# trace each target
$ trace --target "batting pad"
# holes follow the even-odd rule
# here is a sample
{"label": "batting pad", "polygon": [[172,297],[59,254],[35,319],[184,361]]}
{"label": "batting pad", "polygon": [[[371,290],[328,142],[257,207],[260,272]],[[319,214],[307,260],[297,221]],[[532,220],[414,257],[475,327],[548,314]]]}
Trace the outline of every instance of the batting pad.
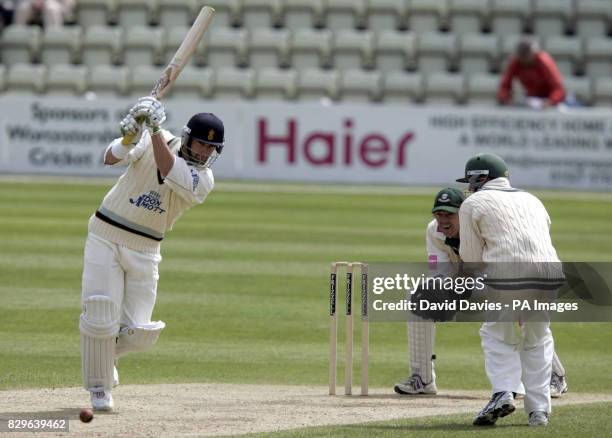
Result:
{"label": "batting pad", "polygon": [[115,356],[118,358],[130,352],[144,351],[156,343],[159,337],[161,332],[165,327],[165,323],[162,321],[154,321],[149,324],[145,324],[137,326],[129,326],[125,327],[120,330],[115,349]]}
{"label": "batting pad", "polygon": [[408,325],[408,333],[411,369],[411,374],[418,374],[426,385],[434,380],[435,376],[433,368],[433,352],[435,337],[435,324],[433,321],[424,319],[411,313]]}
{"label": "batting pad", "polygon": [[84,303],[84,310],[80,318],[82,364],[83,384],[86,389],[101,387],[111,391],[113,384],[114,349],[119,326],[119,308],[111,299],[105,296],[95,295],[89,297]]}

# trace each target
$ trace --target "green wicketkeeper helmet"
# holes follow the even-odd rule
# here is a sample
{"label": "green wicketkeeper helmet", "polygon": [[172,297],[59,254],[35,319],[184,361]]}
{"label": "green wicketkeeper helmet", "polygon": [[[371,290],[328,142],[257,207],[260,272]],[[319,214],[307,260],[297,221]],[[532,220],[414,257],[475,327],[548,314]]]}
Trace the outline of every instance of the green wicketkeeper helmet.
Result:
{"label": "green wicketkeeper helmet", "polygon": [[503,177],[509,177],[509,172],[508,167],[504,160],[499,156],[491,153],[479,153],[467,161],[465,168],[465,177],[456,180],[457,182],[468,183],[470,184],[469,189],[471,191],[477,191],[487,180]]}

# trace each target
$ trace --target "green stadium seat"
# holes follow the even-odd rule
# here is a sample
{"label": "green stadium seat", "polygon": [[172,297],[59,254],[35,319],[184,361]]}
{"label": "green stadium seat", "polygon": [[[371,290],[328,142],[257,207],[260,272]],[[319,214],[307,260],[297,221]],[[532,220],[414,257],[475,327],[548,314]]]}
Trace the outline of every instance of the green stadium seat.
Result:
{"label": "green stadium seat", "polygon": [[121,29],[116,27],[100,26],[93,26],[86,29],[83,39],[81,54],[81,59],[82,63],[90,67],[95,67],[101,65],[107,65],[114,64],[118,59],[122,42],[123,33]]}
{"label": "green stadium seat", "polygon": [[39,94],[45,92],[47,68],[43,65],[21,64],[12,64],[9,68],[6,80],[7,91],[5,92],[12,94],[30,94],[34,93]]}
{"label": "green stadium seat", "polygon": [[410,0],[407,18],[408,28],[412,31],[417,33],[436,32],[444,29],[448,27],[449,0]]}
{"label": "green stadium seat", "polygon": [[243,27],[250,31],[254,31],[258,29],[272,28],[281,24],[282,22],[282,5],[281,0],[241,0],[242,26]]}
{"label": "green stadium seat", "polygon": [[342,101],[349,102],[379,102],[382,97],[382,91],[381,87],[382,79],[380,72],[376,71],[366,71],[359,69],[355,70],[350,70],[342,71],[340,75],[339,86],[339,96]]}
{"label": "green stadium seat", "polygon": [[325,99],[337,100],[339,93],[339,73],[335,70],[325,70],[310,67],[299,71],[298,78],[297,88],[299,99],[305,101],[316,99],[316,100]]}
{"label": "green stadium seat", "polygon": [[246,64],[247,60],[247,33],[245,29],[225,28],[211,28],[208,32],[204,40],[206,65],[215,68],[230,66],[238,67]]}
{"label": "green stadium seat", "polygon": [[173,84],[170,90],[170,98],[176,99],[185,98],[209,98],[213,92],[213,69],[209,68],[199,68],[189,65],[187,65],[181,73],[180,79]]}
{"label": "green stadium seat", "polygon": [[466,87],[466,97],[467,101],[470,105],[487,106],[497,106],[497,94],[500,78],[498,75],[491,74],[484,72],[482,73],[475,73],[467,76]]}
{"label": "green stadium seat", "polygon": [[331,54],[333,66],[340,71],[363,68],[366,69],[373,67],[374,34],[369,31],[358,31],[351,29],[341,29],[334,32],[333,36]]}
{"label": "green stadium seat", "polygon": [[489,0],[450,0],[449,9],[449,26],[451,31],[456,35],[475,34],[480,32],[487,27],[490,14],[490,5]]}
{"label": "green stadium seat", "polygon": [[465,79],[463,74],[442,72],[434,72],[424,76],[425,99],[427,103],[461,104],[465,103],[466,93]]}
{"label": "green stadium seat", "polygon": [[103,26],[111,23],[116,20],[116,0],[77,0],[75,14],[77,24],[85,28],[93,26]]}
{"label": "green stadium seat", "polygon": [[457,37],[451,33],[427,32],[417,36],[416,43],[416,50],[418,70],[426,75],[430,73],[449,70],[453,68],[455,63],[457,48]]}
{"label": "green stadium seat", "polygon": [[46,82],[46,88],[47,94],[62,95],[81,95],[87,90],[87,82],[88,68],[82,65],[60,64],[55,64],[49,67]]}
{"label": "green stadium seat", "polygon": [[30,63],[36,61],[39,54],[41,33],[40,28],[37,26],[11,25],[6,27],[0,36],[1,50],[0,54],[2,62],[7,65],[26,63]]}
{"label": "green stadium seat", "polygon": [[602,37],[597,37],[593,38],[588,38],[585,43],[584,60],[584,67],[586,74],[592,78],[604,77],[608,77],[612,76],[612,38]]}
{"label": "green stadium seat", "polygon": [[612,25],[612,6],[610,2],[599,0],[578,0],[575,5],[576,9],[575,18],[575,34],[579,37],[583,38],[600,37],[605,37]]}
{"label": "green stadium seat", "polygon": [[388,30],[398,30],[405,29],[406,25],[407,3],[403,0],[367,0],[366,13],[367,27],[370,31],[381,32]]}
{"label": "green stadium seat", "polygon": [[555,61],[561,73],[565,76],[571,76],[581,72],[582,68],[582,62],[583,48],[581,38],[561,36],[550,36],[544,40],[543,48],[550,54]]}
{"label": "green stadium seat", "polygon": [[59,64],[70,64],[80,61],[80,51],[82,39],[82,28],[79,26],[54,27],[45,29],[41,38],[41,45],[40,58],[42,63],[48,66]]}
{"label": "green stadium seat", "polygon": [[491,31],[499,36],[514,35],[522,34],[529,22],[532,13],[531,0],[491,0]]}
{"label": "green stadium seat", "polygon": [[328,68],[331,64],[331,56],[332,32],[328,30],[317,30],[302,28],[293,32],[290,51],[290,62],[292,67],[298,70],[309,68]]}
{"label": "green stadium seat", "polygon": [[411,32],[402,32],[391,29],[379,31],[375,39],[373,55],[376,69],[384,73],[414,68],[416,61],[416,48],[415,35]]}
{"label": "green stadium seat", "polygon": [[248,99],[254,96],[255,72],[253,69],[242,69],[231,67],[222,67],[215,70],[213,81],[213,95],[215,99],[226,99],[237,98]]}
{"label": "green stadium seat", "polygon": [[463,74],[484,73],[491,71],[497,71],[499,63],[499,39],[497,35],[493,34],[464,34],[459,37],[458,46],[458,57],[457,55],[458,68]]}
{"label": "green stadium seat", "polygon": [[324,0],[323,5],[323,10],[324,20],[326,28],[335,31],[345,29],[363,29],[366,25],[366,16],[365,18],[367,4],[366,0]]}
{"label": "green stadium seat", "polygon": [[251,68],[259,69],[269,67],[284,67],[288,65],[289,61],[288,57],[289,55],[290,33],[284,29],[276,29],[265,27],[251,31],[248,48],[248,63]]}
{"label": "green stadium seat", "polygon": [[124,39],[122,47],[122,59],[124,64],[131,68],[141,65],[153,65],[158,63],[161,55],[163,35],[163,29],[146,26],[137,26],[126,29],[124,33]]}
{"label": "green stadium seat", "polygon": [[424,99],[424,93],[423,74],[416,72],[392,71],[384,74],[382,80],[382,98],[385,103],[422,103]]}
{"label": "green stadium seat", "polygon": [[271,67],[261,69],[256,72],[255,81],[255,94],[258,99],[287,100],[293,100],[297,93],[297,72],[293,69],[280,69]]}
{"label": "green stadium seat", "polygon": [[575,13],[573,0],[534,0],[533,7],[533,32],[541,37],[556,36],[564,35],[568,31],[572,30],[573,20]]}
{"label": "green stadium seat", "polygon": [[206,5],[213,7],[215,10],[215,16],[211,24],[211,29],[218,28],[223,28],[230,27],[241,24],[242,15],[241,8],[242,4],[240,0],[198,0],[198,9]]}
{"label": "green stadium seat", "polygon": [[147,26],[156,20],[157,16],[158,6],[157,0],[116,0],[116,5],[117,24],[124,29],[128,29],[137,26]]}
{"label": "green stadium seat", "polygon": [[182,0],[178,2],[175,0],[157,0],[158,2],[157,20],[160,27],[167,30],[177,26],[182,27],[190,26],[193,22],[199,12],[197,0]]}
{"label": "green stadium seat", "polygon": [[281,4],[282,10],[282,19],[284,27],[293,31],[304,28],[312,28],[321,27],[323,24],[323,11],[324,9],[323,0],[282,0]]}
{"label": "green stadium seat", "polygon": [[123,96],[128,92],[129,78],[129,69],[124,66],[100,65],[90,69],[87,83],[88,89],[96,94],[110,96]]}

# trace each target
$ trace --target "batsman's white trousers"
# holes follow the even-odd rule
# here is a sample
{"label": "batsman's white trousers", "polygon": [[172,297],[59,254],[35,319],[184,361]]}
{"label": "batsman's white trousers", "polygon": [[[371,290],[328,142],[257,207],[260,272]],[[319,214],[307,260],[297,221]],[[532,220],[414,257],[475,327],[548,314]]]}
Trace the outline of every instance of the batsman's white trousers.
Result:
{"label": "batsman's white trousers", "polygon": [[517,323],[505,322],[485,322],[480,329],[481,341],[485,358],[485,368],[494,393],[502,391],[516,391],[522,381],[525,388],[524,408],[526,412],[540,411],[551,412],[550,389],[550,384],[552,361],[554,350],[554,344],[549,322],[534,322],[524,323],[519,327]]}
{"label": "batsman's white trousers", "polygon": [[121,310],[120,326],[149,324],[156,300],[157,284],[159,276],[158,271],[158,266],[161,260],[161,254],[139,252],[111,242],[89,232],[85,245],[83,274],[82,281],[82,301],[92,295],[103,295],[109,297]]}

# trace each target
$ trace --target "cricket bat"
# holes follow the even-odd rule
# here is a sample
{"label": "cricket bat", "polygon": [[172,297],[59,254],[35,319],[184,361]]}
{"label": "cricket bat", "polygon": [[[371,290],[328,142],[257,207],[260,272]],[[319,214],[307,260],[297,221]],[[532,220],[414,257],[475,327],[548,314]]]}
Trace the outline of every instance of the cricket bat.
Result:
{"label": "cricket bat", "polygon": [[[198,45],[209,26],[213,18],[215,12],[214,8],[208,6],[204,6],[199,13],[194,23],[186,35],[170,62],[166,67],[161,77],[152,88],[151,95],[157,99],[161,99],[170,87],[175,81],[196,50]],[[122,138],[122,145],[130,144],[132,139],[129,135]]]}

